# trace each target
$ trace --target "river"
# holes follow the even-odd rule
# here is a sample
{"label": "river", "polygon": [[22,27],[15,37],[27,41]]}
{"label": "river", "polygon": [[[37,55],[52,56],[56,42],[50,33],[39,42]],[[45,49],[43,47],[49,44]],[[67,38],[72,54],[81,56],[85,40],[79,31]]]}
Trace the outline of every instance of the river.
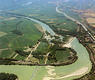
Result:
{"label": "river", "polygon": [[[89,55],[86,49],[83,45],[78,42],[77,38],[74,38],[72,42],[69,44],[71,44],[71,48],[73,48],[77,53],[78,59],[75,63],[65,66],[58,67],[54,67],[55,71],[57,77],[54,78],[57,80],[57,79],[60,80],[71,80],[75,78],[77,78],[81,76],[86,74],[91,70],[92,66],[89,56]],[[0,65],[0,72],[14,73],[15,74],[19,77],[19,80],[39,80],[43,80],[43,77],[47,75],[48,76],[47,70],[46,70],[44,66],[37,66],[39,70],[35,73],[34,70],[36,69],[35,66],[29,66],[13,65]],[[24,18],[26,18],[37,23],[41,25],[44,30],[48,32],[53,36],[55,35],[55,32],[46,24],[39,21],[38,20],[27,17]],[[31,79],[31,78],[34,73],[36,75]],[[52,75],[51,77],[53,77]]]}
{"label": "river", "polygon": [[34,18],[25,17],[25,18],[35,22],[41,25],[44,31],[46,31],[52,35],[53,36],[55,36],[56,35],[54,31],[46,24],[40,21],[33,19]]}
{"label": "river", "polygon": [[72,42],[71,43],[71,48],[72,48],[77,52],[78,60],[74,63],[66,66],[56,67],[55,66],[55,70],[57,73],[57,75],[61,76],[59,75],[63,76],[59,78],[62,80],[71,80],[75,78],[80,78],[78,77],[82,76],[86,74],[91,70],[92,66],[89,56],[89,55],[85,47],[81,44],[79,42],[77,38],[74,38]]}

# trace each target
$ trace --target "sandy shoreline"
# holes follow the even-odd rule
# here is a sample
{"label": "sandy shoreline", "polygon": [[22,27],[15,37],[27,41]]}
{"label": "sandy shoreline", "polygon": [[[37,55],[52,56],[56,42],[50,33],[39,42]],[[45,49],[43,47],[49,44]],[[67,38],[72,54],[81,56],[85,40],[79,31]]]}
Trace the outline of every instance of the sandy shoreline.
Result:
{"label": "sandy shoreline", "polygon": [[47,73],[48,71],[48,76],[46,76],[42,79],[45,80],[53,80],[57,79],[58,80],[67,78],[75,76],[78,76],[83,74],[87,72],[88,71],[88,67],[85,67],[81,68],[78,70],[72,73],[62,77],[55,77],[55,78],[53,77],[57,75],[56,74],[54,71],[55,71],[54,67],[50,66],[47,66],[46,69],[48,69]]}
{"label": "sandy shoreline", "polygon": [[45,80],[50,80],[54,79],[53,76],[56,76],[56,73],[54,72],[55,70],[54,66],[46,66],[47,71],[48,75],[49,76],[46,76],[42,79]]}
{"label": "sandy shoreline", "polygon": [[88,67],[84,67],[68,75],[61,77],[55,79],[62,79],[74,76],[78,76],[83,74],[87,72],[88,71]]}
{"label": "sandy shoreline", "polygon": [[72,37],[67,41],[69,42],[65,42],[67,43],[62,46],[64,47],[71,48],[71,44],[72,42],[75,38],[76,37]]}

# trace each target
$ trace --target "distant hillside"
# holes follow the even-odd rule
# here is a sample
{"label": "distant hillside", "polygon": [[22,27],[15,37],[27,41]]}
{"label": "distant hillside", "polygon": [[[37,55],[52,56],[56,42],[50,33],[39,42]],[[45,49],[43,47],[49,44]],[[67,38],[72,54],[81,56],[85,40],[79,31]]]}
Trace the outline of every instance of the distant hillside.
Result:
{"label": "distant hillside", "polygon": [[63,4],[68,4],[66,5],[71,6],[78,9],[82,9],[95,8],[95,0],[61,0],[65,3]]}
{"label": "distant hillside", "polygon": [[56,0],[0,0],[0,10],[4,10],[15,9],[22,7],[25,5],[27,5],[26,8],[28,5],[32,5],[32,2],[34,5],[34,3],[38,4],[39,3],[43,4],[48,2],[51,1],[58,1]]}
{"label": "distant hillside", "polygon": [[0,0],[0,9],[6,9],[11,8],[16,5],[14,1],[15,0]]}
{"label": "distant hillside", "polygon": [[59,1],[63,2],[66,6],[69,6],[73,8],[82,9],[95,8],[95,0],[0,0],[0,10],[6,10],[11,9],[15,9],[25,6],[23,5],[28,5],[26,7],[29,5],[31,5],[35,3],[38,4],[38,3],[43,4],[47,3],[51,1],[52,2],[57,2],[55,1],[59,2],[57,1],[61,2]]}
{"label": "distant hillside", "polygon": [[39,0],[0,0],[0,9],[2,10],[15,9],[16,9],[23,6],[23,4],[31,4],[28,2],[34,2]]}

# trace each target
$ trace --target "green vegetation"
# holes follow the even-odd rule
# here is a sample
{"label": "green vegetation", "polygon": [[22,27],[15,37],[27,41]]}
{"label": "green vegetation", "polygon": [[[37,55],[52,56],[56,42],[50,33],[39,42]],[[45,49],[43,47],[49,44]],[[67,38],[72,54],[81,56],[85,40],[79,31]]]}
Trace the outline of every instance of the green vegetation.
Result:
{"label": "green vegetation", "polygon": [[[15,59],[20,60],[20,59],[23,60],[28,56],[29,52],[27,53],[22,50],[26,49],[27,47],[32,48],[33,48],[33,44],[34,46],[40,37],[41,37],[42,33],[37,29],[35,25],[37,23],[31,22],[33,21],[26,20],[23,18],[16,18],[18,17],[13,18],[11,18],[15,20],[10,20],[10,17],[3,16],[3,21],[1,20],[0,30],[3,32],[4,32],[8,35],[6,35],[0,38],[0,46],[1,44],[0,48],[3,49],[4,49],[8,48],[7,53],[9,54],[6,54],[6,51],[4,50],[1,51],[1,55],[0,57],[6,58],[6,55],[8,59],[9,58],[14,58],[15,56]],[[21,6],[19,9],[15,10],[15,9],[10,11],[13,13],[21,14],[25,15],[39,19],[44,22],[48,24],[56,33],[61,35],[64,36],[64,41],[66,41],[70,36],[67,35],[71,35],[75,34],[77,27],[77,25],[73,22],[69,20],[63,15],[60,14],[56,12],[56,6],[55,4],[45,3],[45,5],[40,5],[43,3],[39,2],[37,3],[33,3],[33,5],[23,6],[24,8],[24,10]],[[42,60],[43,58],[44,60],[43,55],[45,55],[50,51],[49,47],[50,48],[49,44],[46,42],[41,42],[41,43],[35,52],[32,53],[33,57],[37,58],[38,59],[42,61],[40,62],[44,62]],[[60,53],[62,52],[58,52],[56,53]],[[67,56],[63,56],[66,57],[67,59]],[[4,44],[6,45],[3,45]],[[68,51],[67,52],[68,54]]]}
{"label": "green vegetation", "polygon": [[[57,45],[54,45],[51,49],[51,53],[49,55],[48,59],[48,63],[55,63],[53,62],[60,63],[64,63],[69,61],[69,60],[73,61],[71,59],[76,55],[74,55],[75,53],[76,52],[72,52],[72,50],[68,48],[62,48]],[[72,56],[73,54],[74,56]]]}
{"label": "green vegetation", "polygon": [[17,80],[17,76],[13,74],[5,73],[0,73],[0,80]]}
{"label": "green vegetation", "polygon": [[35,52],[36,53],[38,53],[38,56],[40,54],[44,55],[45,54],[49,51],[49,43],[41,41],[40,45],[39,46]]}
{"label": "green vegetation", "polygon": [[57,61],[61,62],[59,61],[63,62],[62,61],[64,62],[68,60],[71,55],[71,53],[70,55],[71,50],[67,48],[62,49],[64,50],[56,50],[55,54]]}
{"label": "green vegetation", "polygon": [[43,41],[42,40],[39,46],[36,50],[36,51],[32,53],[33,57],[34,57],[40,61],[38,62],[42,64],[43,62],[44,64],[44,56],[48,53],[50,49],[48,48],[50,48],[48,43]]}
{"label": "green vegetation", "polygon": [[[26,20],[22,18],[17,18],[13,20],[7,20],[12,17],[6,17],[6,15],[3,19],[3,21],[0,21],[0,32],[2,32],[2,34],[0,34],[1,38],[0,36],[0,58],[12,58],[17,54],[19,55],[15,57],[17,58],[16,59],[20,60],[20,58],[23,59],[27,58],[23,55],[19,54],[16,52],[14,51],[17,50],[22,50],[20,49],[24,50],[26,47],[35,45],[39,38],[40,39],[42,35],[42,34],[35,26],[36,23],[32,22],[33,21]],[[6,33],[6,35],[3,35],[3,33]]]}
{"label": "green vegetation", "polygon": [[[27,9],[25,6],[23,10],[23,8],[21,8],[18,10],[14,10],[11,12],[22,14],[29,16],[34,17],[41,20],[45,22],[51,26],[51,27],[54,31],[54,28],[61,29],[63,31],[58,31],[61,32],[65,35],[65,34],[69,34],[76,31],[77,27],[77,25],[73,22],[72,21],[67,19],[63,14],[60,14],[56,12],[56,5],[48,3],[45,3],[45,5],[41,5],[43,4],[40,2],[36,3],[35,3],[32,5],[27,6]],[[54,27],[53,29],[52,26],[53,27]],[[60,34],[62,33],[58,33]]]}

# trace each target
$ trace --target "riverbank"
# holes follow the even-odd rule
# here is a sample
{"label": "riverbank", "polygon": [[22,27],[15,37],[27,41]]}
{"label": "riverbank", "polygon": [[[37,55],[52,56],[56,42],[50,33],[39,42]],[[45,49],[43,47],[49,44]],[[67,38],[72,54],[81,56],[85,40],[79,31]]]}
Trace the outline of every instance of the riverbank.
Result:
{"label": "riverbank", "polygon": [[91,50],[93,49],[89,47],[88,44],[83,43],[81,39],[78,37],[78,38],[82,45],[83,44],[85,46],[89,54],[91,62],[92,62],[92,67],[91,71],[87,74],[77,79],[73,79],[76,80],[95,80],[95,58],[94,54],[95,54],[93,50]]}
{"label": "riverbank", "polygon": [[84,67],[76,71],[71,74],[67,75],[63,77],[57,78],[58,79],[62,79],[74,76],[78,76],[83,74],[87,72],[88,71],[88,67]]}
{"label": "riverbank", "polygon": [[[82,75],[82,74],[86,73],[87,70],[88,72],[88,67],[84,67],[76,71],[71,74],[69,74],[65,76],[56,78],[52,77],[44,77],[43,80],[49,80],[54,79],[52,80],[57,79],[57,80],[64,79],[70,77]],[[56,76],[55,70],[53,66],[47,66],[46,69],[48,70],[48,74],[51,76]]]}
{"label": "riverbank", "polygon": [[[32,63],[31,61],[27,61],[23,60],[23,61],[21,60],[17,61],[19,60],[11,59],[0,59],[0,65],[21,65],[34,66],[64,66],[72,64],[75,62],[76,62],[76,61],[78,58],[76,53],[75,53],[71,56],[73,57],[69,60],[64,62],[57,62],[46,64]],[[74,52],[76,51],[71,50]]]}
{"label": "riverbank", "polygon": [[68,41],[67,40],[66,44],[65,44],[61,47],[65,47],[70,48],[71,46],[71,44],[74,39],[74,37],[70,37]]}

